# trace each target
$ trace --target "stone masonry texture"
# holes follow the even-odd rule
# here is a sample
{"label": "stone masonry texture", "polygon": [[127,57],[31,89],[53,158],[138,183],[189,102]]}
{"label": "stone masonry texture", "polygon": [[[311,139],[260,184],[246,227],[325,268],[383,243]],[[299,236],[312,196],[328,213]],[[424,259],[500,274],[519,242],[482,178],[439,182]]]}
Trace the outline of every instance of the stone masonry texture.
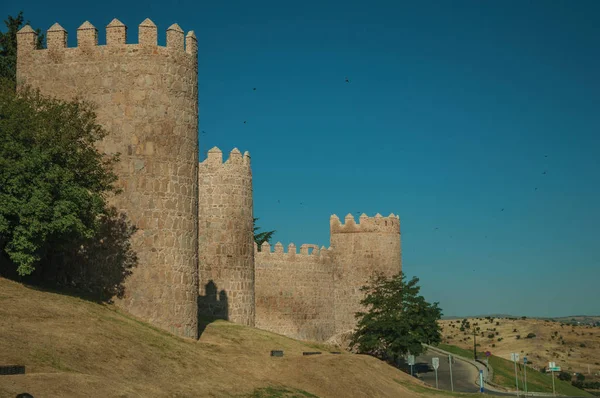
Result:
{"label": "stone masonry texture", "polygon": [[110,134],[98,145],[106,154],[121,153],[121,160],[116,169],[123,192],[110,202],[126,214],[138,229],[131,242],[138,256],[138,265],[125,283],[125,297],[115,303],[132,314],[176,335],[193,338],[198,338],[197,309],[198,283],[198,136],[197,43],[192,31],[184,38],[184,32],[176,25],[170,27],[168,47],[157,46],[157,27],[147,18],[139,27],[139,44],[126,44],[126,27],[115,18],[107,28],[107,45],[98,45],[98,31],[87,21],[77,30],[77,48],[66,48],[67,32],[57,23],[47,32],[47,49],[37,50],[31,45],[36,40],[29,25],[18,32],[17,83],[40,89],[41,93],[67,100],[77,97],[95,103],[98,120]]}
{"label": "stone masonry texture", "polygon": [[253,217],[252,176],[248,151],[243,156],[238,149],[232,150],[227,161],[223,163],[222,152],[216,147],[208,151],[207,158],[199,166],[199,288],[198,307],[199,315],[214,316],[240,324],[251,326],[255,326],[255,279],[253,233]]}
{"label": "stone masonry texture", "polygon": [[203,162],[198,162],[198,90],[197,41],[193,32],[185,33],[176,23],[166,30],[166,47],[157,46],[158,28],[148,18],[139,25],[138,44],[127,44],[127,27],[115,18],[106,28],[106,45],[98,45],[98,30],[87,21],[77,30],[77,48],[67,48],[67,32],[57,23],[47,30],[47,49],[36,50],[36,33],[27,24],[17,35],[17,83],[39,89],[44,94],[67,100],[77,97],[95,103],[98,120],[110,134],[98,144],[100,150],[108,154],[121,153],[121,159],[116,170],[123,193],[111,199],[111,203],[126,215],[139,228],[131,240],[139,263],[125,282],[125,298],[115,300],[117,305],[139,318],[179,336],[198,338],[198,316],[209,315],[301,339],[323,341],[356,326],[354,314],[361,309],[360,301],[363,297],[360,287],[366,284],[375,270],[390,276],[401,271],[400,219],[394,215],[369,217],[363,214],[357,223],[349,213],[342,223],[336,215],[330,217],[330,248],[304,244],[298,253],[295,245],[290,243],[286,253],[280,242],[272,249],[267,242],[259,251],[253,241],[253,194],[250,155],[233,149],[224,163],[222,151],[213,147]]}
{"label": "stone masonry texture", "polygon": [[333,336],[353,329],[356,324],[354,314],[361,309],[360,301],[365,296],[360,290],[375,271],[384,273],[388,277],[401,271],[400,219],[392,214],[386,218],[378,214],[374,217],[361,216],[358,225],[349,213],[343,225],[337,216],[333,215],[330,220],[330,248],[319,248],[314,245],[302,245],[298,254],[295,245],[290,244],[285,254],[281,243],[277,243],[272,253],[269,244],[264,244],[260,252],[255,251],[256,271],[256,327],[299,339],[323,341]]}
{"label": "stone masonry texture", "polygon": [[380,272],[389,277],[401,271],[400,218],[391,213],[389,217],[383,217],[379,214],[371,218],[362,213],[358,225],[349,213],[345,218],[345,224],[342,224],[337,216],[333,215],[330,220],[330,241],[335,268],[334,273],[335,295],[334,303],[335,309],[335,322],[336,334],[345,332],[354,328],[356,324],[354,314],[363,309],[360,302],[365,295],[359,290],[369,279],[374,271]]}
{"label": "stone masonry texture", "polygon": [[285,254],[281,243],[276,244],[272,253],[269,243],[264,243],[260,252],[255,252],[256,268],[256,327],[299,339],[324,341],[334,334],[334,286],[331,260],[327,248],[320,249],[313,245],[302,245],[298,254],[294,244],[290,244]]}

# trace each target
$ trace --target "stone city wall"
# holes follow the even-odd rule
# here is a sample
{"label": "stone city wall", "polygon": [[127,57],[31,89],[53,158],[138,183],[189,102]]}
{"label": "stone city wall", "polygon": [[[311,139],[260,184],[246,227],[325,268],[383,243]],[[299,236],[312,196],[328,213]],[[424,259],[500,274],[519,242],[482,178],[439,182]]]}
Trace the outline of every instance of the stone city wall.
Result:
{"label": "stone city wall", "polygon": [[286,254],[281,243],[276,243],[273,253],[268,243],[264,243],[260,251],[255,251],[256,271],[256,327],[299,339],[323,341],[334,334],[333,277],[331,259],[328,251],[324,246],[320,249],[315,245],[302,245],[298,254],[294,243],[290,244]]}
{"label": "stone city wall", "polygon": [[335,296],[334,300],[336,333],[343,333],[353,329],[356,324],[355,313],[363,309],[360,302],[365,295],[360,291],[360,287],[366,285],[374,271],[382,272],[389,277],[401,271],[401,253],[400,222],[399,217],[392,214],[387,217],[383,217],[379,214],[372,218],[362,213],[357,224],[352,214],[348,214],[343,225],[335,214],[330,217],[330,240],[334,271]]}
{"label": "stone city wall", "polygon": [[139,228],[131,241],[138,257],[138,266],[125,281],[125,297],[115,302],[133,315],[180,336],[198,338],[198,315],[218,316],[240,324],[257,327],[300,339],[324,340],[355,327],[354,313],[361,309],[362,287],[375,270],[390,276],[401,271],[400,219],[394,215],[369,217],[363,214],[358,223],[348,214],[343,225],[335,214],[330,219],[331,248],[302,245],[299,254],[291,243],[286,254],[280,242],[273,252],[267,243],[259,253],[253,243],[253,214],[252,177],[249,154],[234,149],[224,164],[219,148],[212,148],[203,162],[198,163],[198,110],[197,41],[193,31],[186,34],[175,23],[166,31],[166,47],[157,46],[157,28],[148,18],[139,25],[139,44],[127,44],[127,27],[115,19],[106,28],[106,45],[98,45],[98,30],[87,21],[77,29],[77,47],[67,48],[67,32],[57,23],[47,31],[47,49],[36,50],[36,33],[28,25],[18,32],[17,83],[40,89],[41,93],[64,99],[81,98],[96,104],[98,120],[110,134],[99,145],[99,149],[109,154],[121,153],[121,161],[116,168],[122,193],[110,201]]}
{"label": "stone city wall", "polygon": [[47,31],[47,49],[35,49],[36,34],[29,25],[18,31],[17,83],[40,89],[41,93],[67,100],[77,97],[96,103],[98,121],[110,133],[98,146],[108,154],[121,153],[121,160],[115,170],[119,177],[118,185],[124,192],[110,201],[139,228],[131,241],[138,256],[138,265],[125,283],[125,298],[116,300],[118,305],[144,320],[180,336],[197,338],[198,254],[198,108],[197,39],[192,31],[186,34],[176,23],[167,29],[166,47],[157,46],[157,27],[148,18],[139,25],[139,43],[127,45],[127,27],[115,18],[106,28],[106,45],[98,45],[98,30],[87,21],[77,29],[77,47],[67,48],[67,32],[57,23]]}
{"label": "stone city wall", "polygon": [[215,147],[208,152],[207,157],[199,166],[199,302],[199,314],[217,317],[248,326],[255,326],[255,275],[254,262],[252,177],[249,152],[242,155],[237,148],[232,150],[227,161],[223,163],[222,151]]}

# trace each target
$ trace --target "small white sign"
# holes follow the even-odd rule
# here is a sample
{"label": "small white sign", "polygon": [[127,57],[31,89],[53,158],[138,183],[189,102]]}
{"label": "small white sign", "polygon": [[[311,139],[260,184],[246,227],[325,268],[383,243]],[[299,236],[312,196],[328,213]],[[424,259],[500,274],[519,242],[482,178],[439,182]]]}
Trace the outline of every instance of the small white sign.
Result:
{"label": "small white sign", "polygon": [[415,359],[414,355],[408,355],[407,358],[408,365],[414,365],[415,363]]}
{"label": "small white sign", "polygon": [[518,362],[519,360],[519,353],[511,353],[511,360],[514,362]]}
{"label": "small white sign", "polygon": [[549,366],[547,367],[551,368],[556,367],[556,366],[555,362],[549,362]]}
{"label": "small white sign", "polygon": [[432,364],[434,369],[437,370],[439,367],[439,359],[438,357],[434,357],[433,359],[432,357]]}

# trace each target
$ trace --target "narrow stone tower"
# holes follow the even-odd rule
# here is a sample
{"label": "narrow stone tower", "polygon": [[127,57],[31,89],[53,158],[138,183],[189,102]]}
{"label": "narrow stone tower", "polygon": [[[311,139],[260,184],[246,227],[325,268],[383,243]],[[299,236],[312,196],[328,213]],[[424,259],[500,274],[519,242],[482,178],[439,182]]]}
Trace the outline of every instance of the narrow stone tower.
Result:
{"label": "narrow stone tower", "polygon": [[348,214],[343,225],[335,214],[330,217],[330,240],[333,257],[335,294],[334,300],[335,314],[335,328],[336,334],[352,330],[356,324],[354,314],[362,309],[360,302],[365,295],[359,289],[366,284],[374,271],[383,272],[387,277],[396,274],[402,269],[401,258],[400,219],[392,213],[387,217],[383,217],[379,214],[372,218],[362,213],[358,225],[352,215]]}
{"label": "narrow stone tower", "polygon": [[199,286],[198,309],[200,315],[216,316],[239,324],[251,326],[255,326],[255,279],[254,256],[253,221],[252,176],[248,151],[243,156],[237,148],[232,150],[227,161],[223,163],[222,152],[216,147],[208,151],[207,159],[200,163],[198,176],[199,184]]}
{"label": "narrow stone tower", "polygon": [[112,204],[125,213],[138,229],[131,242],[138,257],[138,265],[125,283],[125,298],[116,300],[117,304],[132,314],[161,328],[181,336],[197,338],[198,252],[198,134],[197,41],[193,31],[186,35],[176,23],[166,31],[166,47],[157,46],[157,26],[148,18],[139,25],[139,44],[127,44],[127,27],[115,18],[106,28],[106,45],[98,45],[98,30],[87,21],[77,29],[77,48],[67,48],[67,32],[57,23],[47,31],[47,49],[35,50],[36,35],[29,25],[18,31],[17,83],[30,85],[45,94],[67,100],[78,96],[96,104],[98,120],[110,134],[98,145],[107,154],[121,153],[121,159],[116,169],[123,192],[112,200]]}

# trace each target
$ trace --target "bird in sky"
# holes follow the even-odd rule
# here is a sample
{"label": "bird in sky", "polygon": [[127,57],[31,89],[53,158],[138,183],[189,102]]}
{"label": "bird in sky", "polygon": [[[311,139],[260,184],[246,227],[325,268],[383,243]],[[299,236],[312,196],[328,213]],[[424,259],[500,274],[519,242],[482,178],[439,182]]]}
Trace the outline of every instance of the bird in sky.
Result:
{"label": "bird in sky", "polygon": [[253,91],[256,91],[257,90],[255,86],[253,89]]}
{"label": "bird in sky", "polygon": [[548,173],[545,171],[541,174],[546,175]]}
{"label": "bird in sky", "polygon": [[244,121],[242,122],[245,124],[248,122]]}
{"label": "bird in sky", "polygon": [[350,83],[350,79],[349,81],[348,77],[346,77],[345,80],[346,83]]}

